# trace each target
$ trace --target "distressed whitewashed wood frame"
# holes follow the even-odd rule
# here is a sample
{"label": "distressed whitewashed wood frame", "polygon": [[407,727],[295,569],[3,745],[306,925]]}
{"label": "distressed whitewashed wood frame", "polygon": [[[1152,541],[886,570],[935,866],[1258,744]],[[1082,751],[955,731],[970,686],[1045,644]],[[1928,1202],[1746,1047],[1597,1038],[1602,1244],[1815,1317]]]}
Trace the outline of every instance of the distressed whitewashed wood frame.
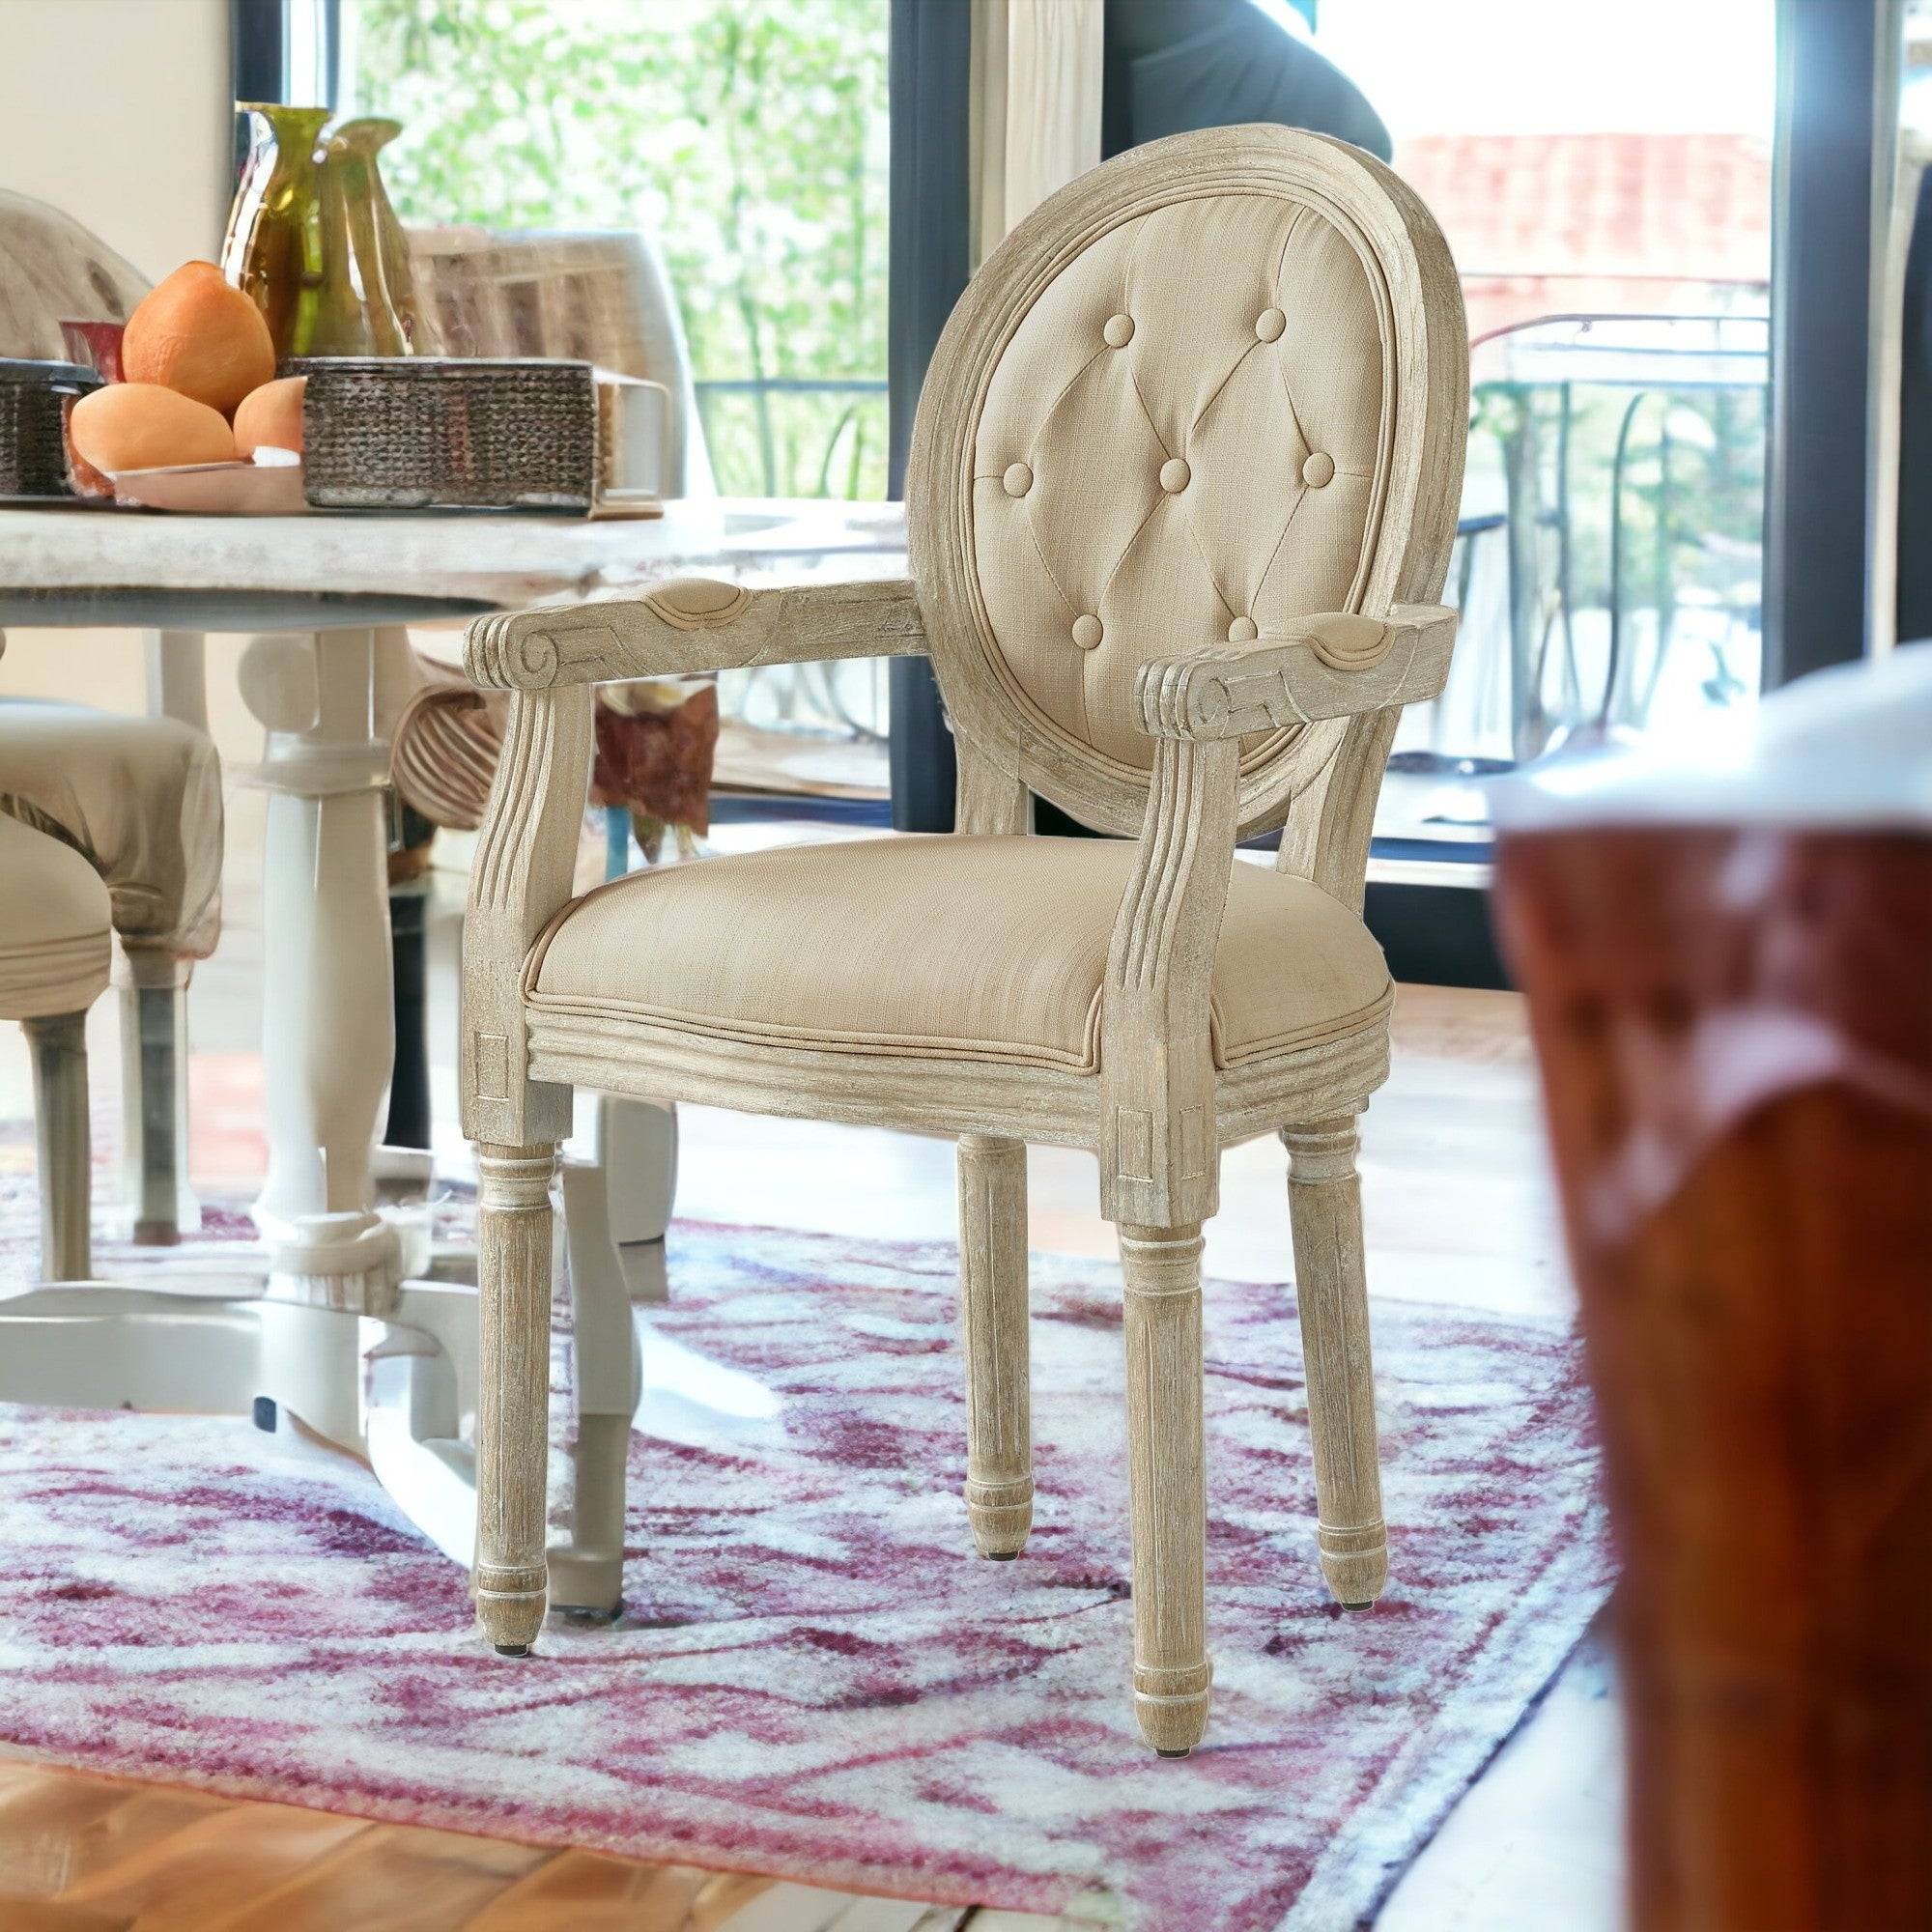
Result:
{"label": "distressed whitewashed wood frame", "polygon": [[478,619],[468,630],[465,654],[467,675],[479,687],[535,691],[632,678],[676,675],[775,664],[924,653],[926,646],[915,588],[903,579],[753,589],[706,579],[679,579],[641,593],[616,590],[586,599],[544,604]]}

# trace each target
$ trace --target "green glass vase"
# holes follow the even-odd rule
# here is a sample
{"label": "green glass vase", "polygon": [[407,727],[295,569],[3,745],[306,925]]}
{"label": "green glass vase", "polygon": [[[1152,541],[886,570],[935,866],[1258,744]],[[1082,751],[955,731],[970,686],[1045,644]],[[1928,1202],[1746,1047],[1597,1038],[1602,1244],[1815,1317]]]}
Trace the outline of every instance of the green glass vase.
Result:
{"label": "green glass vase", "polygon": [[222,263],[226,277],[255,299],[269,325],[278,356],[410,355],[416,325],[414,286],[407,242],[382,180],[377,155],[402,128],[392,120],[358,117],[329,128],[329,110],[254,103],[239,109],[250,117],[249,155],[237,194]]}
{"label": "green glass vase", "polygon": [[221,264],[225,278],[252,298],[267,321],[278,358],[306,352],[323,277],[320,184],[315,155],[330,110],[272,103],[239,103],[237,111],[248,120],[248,149],[231,213]]}
{"label": "green glass vase", "polygon": [[378,153],[402,130],[399,122],[379,118],[355,118],[327,132],[320,164],[324,280],[310,354],[399,355],[411,354],[415,327],[413,280],[406,240],[382,180]]}

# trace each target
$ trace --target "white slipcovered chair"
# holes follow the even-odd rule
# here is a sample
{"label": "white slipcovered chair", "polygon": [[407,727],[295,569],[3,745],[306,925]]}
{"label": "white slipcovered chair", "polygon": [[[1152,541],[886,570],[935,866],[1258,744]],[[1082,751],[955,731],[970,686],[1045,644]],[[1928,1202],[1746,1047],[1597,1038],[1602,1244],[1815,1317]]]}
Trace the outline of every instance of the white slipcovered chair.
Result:
{"label": "white slipcovered chair", "polygon": [[[1032,1523],[1024,1144],[1093,1148],[1122,1261],[1134,1562],[1134,1694],[1143,1734],[1164,1754],[1191,1749],[1208,1722],[1200,1260],[1223,1146],[1270,1131],[1286,1140],[1323,1571],[1344,1605],[1369,1605],[1386,1577],[1355,1153],[1357,1116],[1386,1073],[1392,983],[1360,914],[1374,806],[1400,707],[1441,689],[1456,615],[1437,605],[1455,527],[1466,428],[1467,351],[1454,266],[1428,212],[1388,169],[1337,141],[1254,126],[1153,142],[1079,178],[1017,227],[980,271],[950,321],[924,383],[907,488],[912,582],[753,591],[707,582],[478,620],[469,637],[471,678],[513,691],[502,760],[475,860],[465,946],[462,1083],[465,1128],[479,1147],[482,1312],[477,1612],[499,1651],[526,1651],[543,1623],[551,1184],[575,1086],[957,1136],[968,1436],[966,1513],[984,1555],[1016,1556]],[[591,683],[705,668],[928,652],[958,735],[958,832],[717,859],[569,895],[591,747]],[[1114,840],[1031,838],[1030,792],[1046,797]],[[1237,837],[1283,828],[1273,869],[1235,861]]]}
{"label": "white slipcovered chair", "polygon": [[106,890],[120,945],[126,1181],[137,1242],[166,1245],[200,1224],[187,1172],[185,992],[195,962],[212,952],[219,933],[223,823],[220,767],[208,735],[175,719],[116,715],[68,703],[0,701],[0,812],[64,842],[94,868]]}
{"label": "white slipcovered chair", "polygon": [[[119,717],[73,705],[0,701],[0,810],[65,840],[93,864],[109,890],[123,961],[124,1154],[136,1240],[165,1244],[198,1225],[199,1211],[187,1180],[185,991],[193,961],[211,952],[218,932],[223,816],[218,763],[207,734],[173,720]],[[0,189],[0,355],[46,359],[69,357],[62,319],[126,320],[149,287],[136,270],[73,218],[50,205]]]}
{"label": "white slipcovered chair", "polygon": [[50,1282],[84,1281],[91,1275],[90,1210],[90,1142],[85,1031],[88,1010],[108,983],[112,945],[109,894],[91,863],[65,843],[0,813],[0,1018],[21,1023],[32,1051],[42,1223],[41,1278]]}

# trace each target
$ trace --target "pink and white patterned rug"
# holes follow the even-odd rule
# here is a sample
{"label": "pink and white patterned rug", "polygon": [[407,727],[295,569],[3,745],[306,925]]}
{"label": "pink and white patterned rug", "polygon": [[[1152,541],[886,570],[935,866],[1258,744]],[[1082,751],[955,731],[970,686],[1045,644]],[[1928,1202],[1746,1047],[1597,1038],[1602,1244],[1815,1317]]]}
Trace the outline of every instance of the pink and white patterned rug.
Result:
{"label": "pink and white patterned rug", "polygon": [[[1394,1576],[1373,1614],[1342,1615],[1318,1573],[1300,1356],[1289,1289],[1212,1283],[1207,1295],[1214,1714],[1207,1744],[1186,1762],[1156,1761],[1136,1740],[1128,1693],[1127,1538],[1118,1278],[1098,1263],[1035,1258],[1037,1528],[1018,1563],[975,1560],[959,1496],[964,1453],[953,1249],[680,1223],[670,1238],[671,1304],[649,1312],[650,1329],[769,1394],[730,1419],[634,1439],[626,1615],[616,1629],[551,1628],[532,1661],[499,1661],[472,1635],[463,1576],[426,1545],[358,1464],[291,1453],[240,1421],[0,1408],[0,1738],[68,1764],[384,1818],[733,1868],[944,1902],[983,1902],[1162,1932],[1339,1932],[1363,1922],[1571,1651],[1609,1586],[1588,1400],[1572,1338],[1559,1327],[1382,1301],[1374,1317]],[[29,1244],[18,1185],[0,1183],[0,1269],[19,1274]],[[171,1267],[242,1260],[224,1240],[177,1249]]]}

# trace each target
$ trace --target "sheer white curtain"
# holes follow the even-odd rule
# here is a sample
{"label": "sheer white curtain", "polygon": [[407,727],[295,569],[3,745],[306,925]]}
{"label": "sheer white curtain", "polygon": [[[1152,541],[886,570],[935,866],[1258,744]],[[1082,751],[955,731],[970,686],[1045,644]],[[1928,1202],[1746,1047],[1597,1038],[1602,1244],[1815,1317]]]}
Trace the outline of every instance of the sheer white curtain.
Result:
{"label": "sheer white curtain", "polygon": [[971,99],[972,223],[975,266],[1039,202],[1100,159],[1104,0],[974,0]]}

